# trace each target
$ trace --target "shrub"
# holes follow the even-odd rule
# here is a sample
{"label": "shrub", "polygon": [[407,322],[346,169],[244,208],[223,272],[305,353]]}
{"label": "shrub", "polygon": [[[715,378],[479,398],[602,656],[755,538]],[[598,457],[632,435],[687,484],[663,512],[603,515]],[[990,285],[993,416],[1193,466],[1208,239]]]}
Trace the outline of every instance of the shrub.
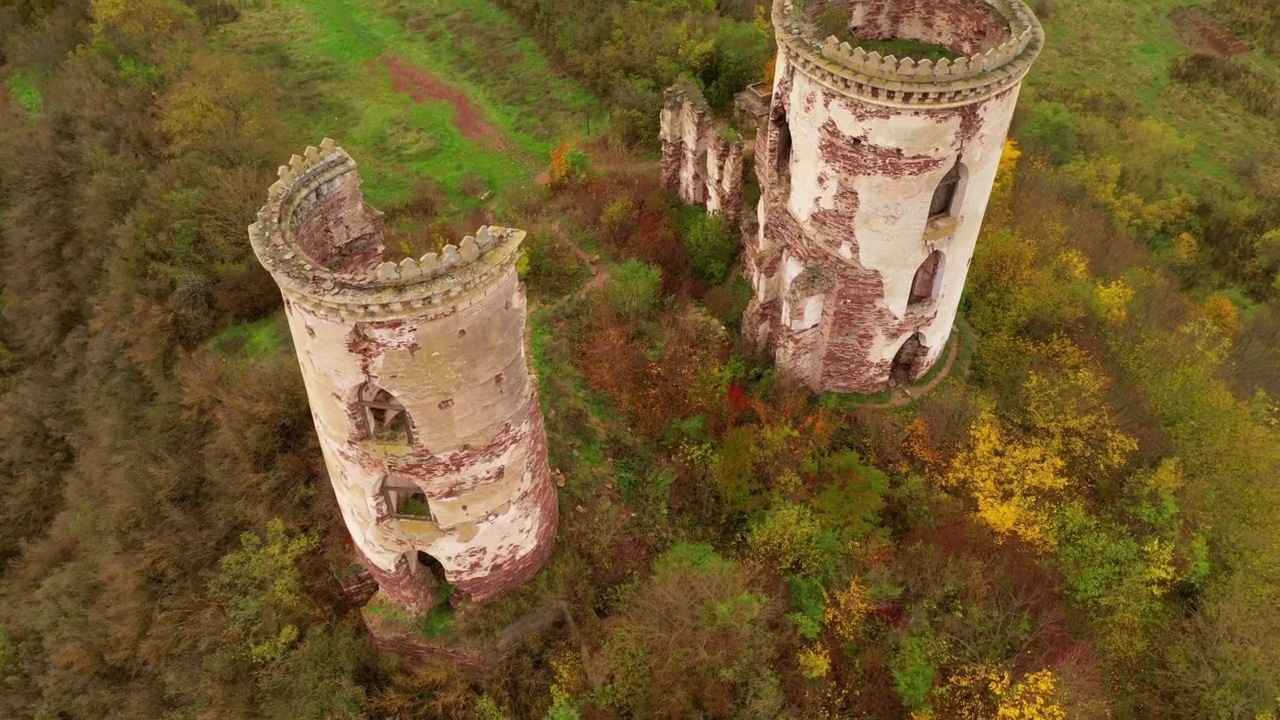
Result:
{"label": "shrub", "polygon": [[750,555],[783,573],[794,573],[806,578],[822,578],[833,568],[835,557],[830,537],[823,530],[812,510],[805,506],[784,501],[774,505],[764,516],[749,528],[746,541]]}
{"label": "shrub", "polygon": [[899,644],[889,659],[888,666],[894,681],[895,688],[904,704],[913,711],[921,711],[928,707],[928,696],[932,688],[937,671],[935,659],[938,641],[932,630],[926,627],[913,629]]}
{"label": "shrub", "polygon": [[657,304],[661,285],[661,272],[659,268],[630,258],[615,268],[605,289],[608,300],[616,311],[631,319],[647,318],[651,315]]}
{"label": "shrub", "polygon": [[709,283],[717,285],[723,282],[727,277],[731,266],[739,251],[739,244],[731,232],[723,214],[718,212],[706,214],[696,213],[686,227],[682,242],[689,256],[690,266],[696,276]]}
{"label": "shrub", "polygon": [[1027,146],[1037,150],[1048,156],[1052,162],[1059,165],[1067,163],[1079,154],[1079,132],[1078,119],[1066,105],[1056,102],[1041,102],[1030,104],[1018,125],[1016,134]]}
{"label": "shrub", "polygon": [[1276,107],[1280,104],[1280,86],[1268,75],[1248,64],[1229,58],[1200,53],[1193,53],[1172,59],[1170,66],[1170,75],[1172,79],[1185,84],[1202,84],[1217,87],[1236,99],[1251,113],[1264,117],[1272,117]]}
{"label": "shrub", "polygon": [[625,195],[619,195],[610,201],[602,210],[599,221],[602,230],[607,238],[614,242],[622,241],[633,230],[638,216],[638,209],[634,200]]}
{"label": "shrub", "polygon": [[[772,696],[769,667],[774,651],[774,638],[763,630],[773,615],[769,597],[750,590],[753,582],[738,564],[717,554],[708,544],[677,544],[655,561],[653,575],[636,589],[610,621],[613,625],[599,657],[607,674],[612,676],[611,691],[615,709],[636,717],[666,716],[677,717],[720,715],[726,700],[736,705],[769,703]],[[707,687],[716,687],[729,698],[715,698],[708,694]],[[776,708],[763,716],[776,716]]]}
{"label": "shrub", "polygon": [[246,532],[241,535],[241,549],[224,556],[219,563],[220,573],[210,586],[213,595],[225,608],[228,638],[232,643],[232,652],[246,656],[255,662],[264,663],[281,659],[301,636],[296,624],[307,612],[308,602],[302,590],[302,575],[297,566],[300,559],[316,549],[318,541],[313,535],[288,533],[283,521],[277,518],[268,522],[266,537]]}

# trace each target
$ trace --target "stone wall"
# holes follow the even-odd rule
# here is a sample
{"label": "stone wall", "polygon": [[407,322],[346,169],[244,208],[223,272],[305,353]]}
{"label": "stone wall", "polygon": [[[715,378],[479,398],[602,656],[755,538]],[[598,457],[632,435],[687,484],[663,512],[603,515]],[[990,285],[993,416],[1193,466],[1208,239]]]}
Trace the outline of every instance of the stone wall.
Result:
{"label": "stone wall", "polygon": [[666,89],[660,120],[660,136],[662,148],[662,181],[665,187],[674,188],[685,203],[704,207],[710,212],[720,211],[732,218],[738,215],[742,201],[743,146],[740,139],[730,138],[717,128],[708,105],[698,89],[686,83]]}
{"label": "stone wall", "polygon": [[[440,252],[396,263],[382,261],[379,214],[362,201],[354,161],[328,140],[285,168],[250,233],[256,254],[280,285],[321,448],[343,518],[364,562],[384,593],[408,609],[423,610],[435,602],[435,581],[429,569],[417,561],[419,551],[435,559],[460,595],[479,601],[490,600],[530,578],[549,556],[558,521],[558,501],[550,476],[543,419],[525,355],[525,295],[514,268],[524,232],[490,226]],[[386,483],[421,492],[427,506],[408,513],[395,508]],[[376,431],[379,419],[400,418],[390,432]],[[399,410],[371,408],[370,398]]]}
{"label": "stone wall", "polygon": [[[951,331],[1017,97],[1020,81],[1043,37],[1026,8],[1006,5],[1007,13],[1022,19],[1032,39],[1015,54],[1025,36],[1020,29],[980,59],[963,63],[965,76],[949,87],[928,65],[928,75],[905,74],[900,60],[883,63],[865,53],[807,37],[785,0],[777,1],[774,17],[780,43],[771,109],[763,132],[758,136],[755,161],[762,188],[757,234],[748,241],[743,264],[756,292],[744,316],[744,335],[772,350],[783,373],[816,391],[875,392],[924,374],[940,356]],[[935,191],[954,168],[960,174],[945,213],[931,213]],[[940,257],[935,275],[916,276]],[[912,293],[913,285],[928,290],[926,299]]]}
{"label": "stone wall", "polygon": [[856,0],[850,2],[853,33],[860,37],[875,39],[893,39],[912,40],[945,46],[961,55],[970,55],[993,48],[1008,37],[1009,25],[989,4],[968,0]]}

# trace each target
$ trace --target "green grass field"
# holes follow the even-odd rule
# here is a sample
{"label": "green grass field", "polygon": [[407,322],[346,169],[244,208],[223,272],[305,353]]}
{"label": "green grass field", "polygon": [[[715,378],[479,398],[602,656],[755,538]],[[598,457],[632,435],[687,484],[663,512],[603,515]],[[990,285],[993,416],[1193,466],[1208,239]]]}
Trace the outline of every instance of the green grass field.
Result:
{"label": "green grass field", "polygon": [[[301,131],[298,148],[329,135],[349,151],[360,165],[367,199],[373,204],[387,206],[405,200],[420,177],[426,176],[446,189],[459,212],[475,207],[485,189],[498,193],[511,186],[528,183],[546,164],[549,150],[562,140],[582,136],[605,125],[604,107],[572,80],[558,73],[516,20],[485,0],[272,0],[228,26],[222,40],[252,61],[276,66],[290,86],[289,122]],[[464,95],[483,115],[491,136],[470,139],[456,126],[454,105],[445,100],[414,101],[407,92],[397,92],[384,61],[390,58],[427,73]]]}
{"label": "green grass field", "polygon": [[[1205,179],[1234,187],[1240,182],[1233,171],[1246,158],[1265,151],[1276,142],[1276,123],[1247,112],[1238,101],[1221,91],[1181,85],[1170,80],[1169,61],[1190,51],[1168,17],[1175,8],[1209,4],[1179,0],[1146,0],[1141,3],[1125,3],[1112,0],[1048,0],[1052,9],[1045,18],[1044,3],[1038,3],[1047,37],[1046,48],[1027,79],[1028,90],[1032,96],[1049,87],[1076,89],[1109,89],[1134,104],[1143,114],[1167,123],[1194,141],[1194,149],[1187,159],[1189,177],[1175,179],[1196,183]],[[1272,77],[1280,77],[1280,65],[1256,50],[1237,59],[1250,63]]]}

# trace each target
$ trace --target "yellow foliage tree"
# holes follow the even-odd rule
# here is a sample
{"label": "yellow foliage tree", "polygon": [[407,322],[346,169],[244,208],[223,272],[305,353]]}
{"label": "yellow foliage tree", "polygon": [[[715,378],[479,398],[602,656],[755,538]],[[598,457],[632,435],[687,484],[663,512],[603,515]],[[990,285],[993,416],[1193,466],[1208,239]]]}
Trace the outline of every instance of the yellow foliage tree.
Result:
{"label": "yellow foliage tree", "polygon": [[996,177],[994,182],[992,194],[998,198],[1005,198],[1012,190],[1018,161],[1022,154],[1015,140],[1009,138],[1004,144],[998,165]]}
{"label": "yellow foliage tree", "polygon": [[1233,301],[1225,295],[1220,293],[1214,293],[1200,306],[1199,313],[1221,332],[1228,337],[1233,337],[1237,335],[1245,328],[1240,318],[1239,309]]}
{"label": "yellow foliage tree", "polygon": [[872,607],[872,603],[867,589],[855,576],[844,589],[831,592],[824,590],[826,624],[839,639],[847,644],[855,642]]}
{"label": "yellow foliage tree", "polygon": [[992,412],[982,411],[970,426],[968,446],[953,462],[942,482],[944,486],[967,489],[977,502],[979,519],[1002,536],[1016,536],[1041,549],[1050,549],[1055,545],[1050,526],[1050,516],[1058,498],[1067,486],[1063,461],[1046,447],[1016,438],[1003,430]]}
{"label": "yellow foliage tree", "polygon": [[1030,372],[1022,387],[1023,401],[1019,417],[1033,436],[1052,454],[1062,459],[1068,469],[1082,477],[1095,477],[1109,474],[1122,468],[1127,462],[1128,456],[1137,449],[1137,441],[1119,430],[1102,396],[1102,390],[1108,381],[1080,348],[1063,336],[1056,336],[1045,343],[1024,343],[1028,354],[1041,360],[1048,368]]}
{"label": "yellow foliage tree", "polygon": [[1121,278],[1108,283],[1098,283],[1096,290],[1096,295],[1100,312],[1103,318],[1114,323],[1123,322],[1128,316],[1128,306],[1135,296],[1134,290]]}
{"label": "yellow foliage tree", "polygon": [[830,658],[825,647],[819,644],[813,644],[800,650],[798,654],[797,659],[802,675],[812,681],[826,676],[830,670]]}
{"label": "yellow foliage tree", "polygon": [[1199,251],[1198,243],[1195,237],[1186,232],[1182,232],[1173,240],[1173,252],[1175,257],[1179,262],[1186,263],[1192,262],[1198,257]]}
{"label": "yellow foliage tree", "polygon": [[1006,671],[991,680],[990,690],[999,698],[996,716],[999,720],[1065,720],[1066,714],[1057,699],[1057,679],[1052,671],[1045,669],[1028,675],[1016,683],[1012,683],[1009,675]]}
{"label": "yellow foliage tree", "polygon": [[90,0],[90,10],[93,20],[91,28],[96,35],[105,32],[116,32],[132,40],[138,41],[165,38],[186,22],[194,20],[194,13],[177,0]]}

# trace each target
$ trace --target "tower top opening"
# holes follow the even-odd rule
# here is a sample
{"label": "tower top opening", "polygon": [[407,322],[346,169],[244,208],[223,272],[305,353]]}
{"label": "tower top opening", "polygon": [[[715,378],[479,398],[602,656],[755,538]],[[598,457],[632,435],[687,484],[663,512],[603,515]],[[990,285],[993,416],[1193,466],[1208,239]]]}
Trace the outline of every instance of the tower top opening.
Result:
{"label": "tower top opening", "polygon": [[318,147],[308,147],[302,156],[294,155],[288,165],[279,167],[279,180],[270,189],[268,201],[249,230],[255,254],[289,296],[296,301],[344,315],[376,317],[457,299],[458,294],[481,290],[516,261],[524,231],[494,226],[482,226],[475,235],[444,247],[442,253],[429,253],[395,263],[383,260],[382,214],[363,201],[355,160],[328,138]]}
{"label": "tower top opening", "polygon": [[773,19],[780,50],[799,70],[838,91],[881,105],[947,107],[967,104],[1011,88],[1021,81],[1044,44],[1044,31],[1030,9],[1022,0],[774,0]]}

